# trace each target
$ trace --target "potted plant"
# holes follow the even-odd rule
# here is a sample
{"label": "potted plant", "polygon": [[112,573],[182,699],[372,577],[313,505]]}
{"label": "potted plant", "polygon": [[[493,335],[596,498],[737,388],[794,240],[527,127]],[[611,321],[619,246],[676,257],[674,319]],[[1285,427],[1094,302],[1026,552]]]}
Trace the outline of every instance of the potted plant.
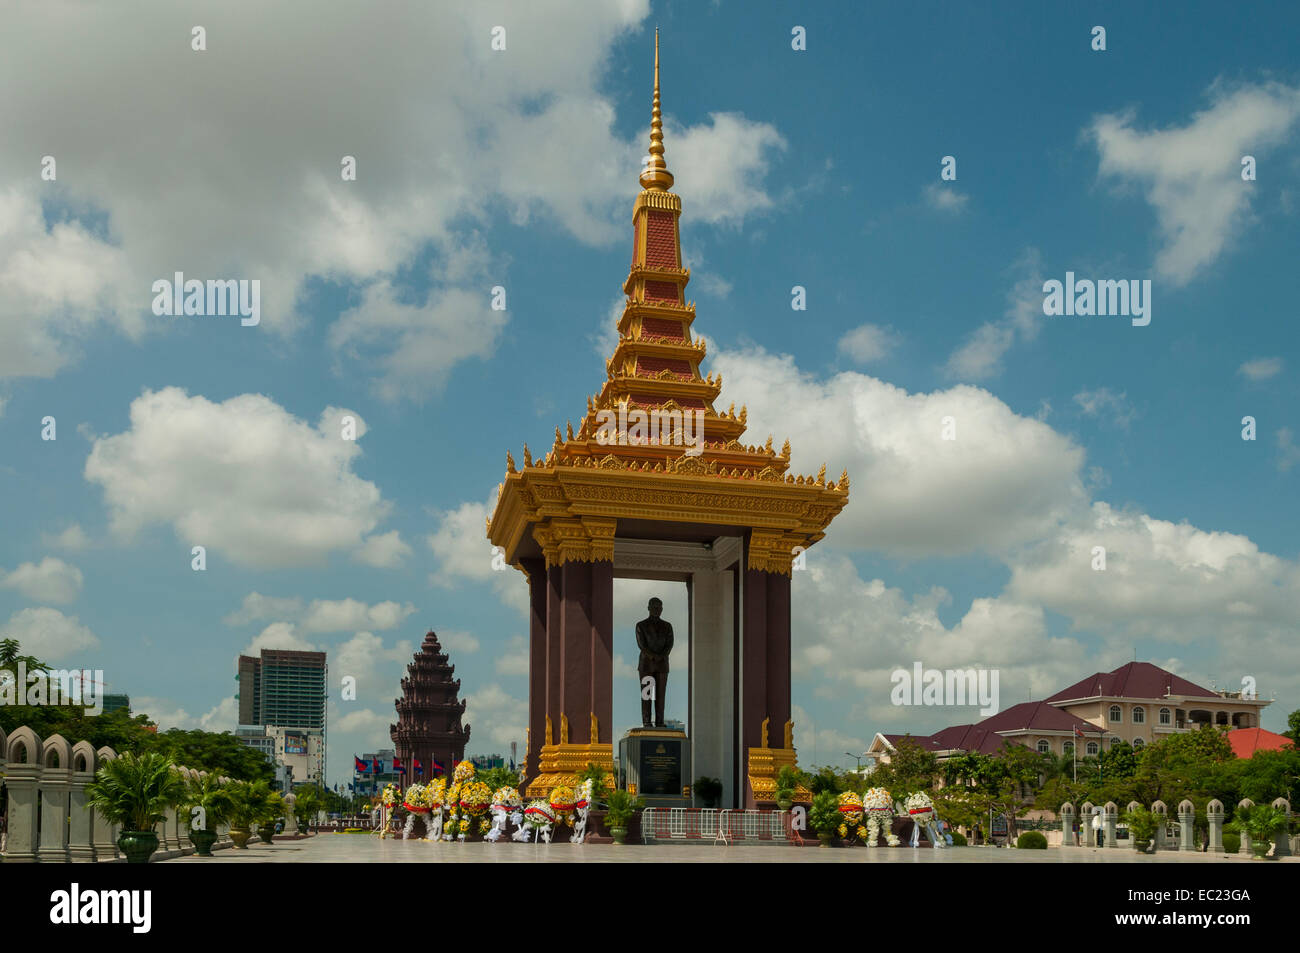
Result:
{"label": "potted plant", "polygon": [[258,829],[258,835],[264,843],[271,844],[276,830],[276,826],[283,818],[287,806],[283,796],[278,792],[271,792],[261,814],[257,819]]}
{"label": "potted plant", "polygon": [[[183,805],[189,816],[188,836],[195,847],[197,856],[212,857],[211,848],[217,837],[216,827],[229,819],[230,801],[228,793],[213,774],[206,774],[196,779],[192,778],[187,781]],[[195,808],[202,809],[196,822]]]}
{"label": "potted plant", "polygon": [[171,759],[156,753],[138,755],[127,753],[104,764],[86,790],[88,803],[109,823],[121,826],[121,832],[117,844],[130,863],[146,863],[159,844],[153,827],[164,818],[167,808],[182,802],[185,796],[184,787]]}
{"label": "potted plant", "polygon": [[236,849],[246,849],[251,835],[251,828],[266,812],[272,792],[268,781],[260,780],[255,782],[237,781],[229,786],[231,828],[229,832]]}
{"label": "potted plant", "polygon": [[625,844],[628,820],[644,807],[644,800],[622,789],[616,789],[608,793],[605,822],[616,845]]}
{"label": "potted plant", "polygon": [[791,811],[798,783],[798,773],[791,766],[785,766],[779,771],[775,784],[775,797],[778,808],[783,811]]}
{"label": "potted plant", "polygon": [[810,825],[817,834],[821,847],[830,847],[836,831],[841,822],[838,796],[834,791],[824,790],[813,797],[809,818]]}
{"label": "potted plant", "polygon": [[1152,812],[1140,806],[1134,810],[1124,813],[1123,819],[1127,825],[1135,848],[1139,852],[1147,852],[1152,843],[1157,827],[1158,819]]}
{"label": "potted plant", "polygon": [[1287,828],[1287,818],[1284,812],[1269,805],[1257,805],[1245,811],[1241,821],[1241,827],[1250,835],[1252,851],[1256,860],[1277,859],[1268,857],[1271,843],[1279,834]]}
{"label": "potted plant", "polygon": [[694,790],[704,803],[705,808],[716,808],[724,788],[720,779],[702,776],[695,780]]}

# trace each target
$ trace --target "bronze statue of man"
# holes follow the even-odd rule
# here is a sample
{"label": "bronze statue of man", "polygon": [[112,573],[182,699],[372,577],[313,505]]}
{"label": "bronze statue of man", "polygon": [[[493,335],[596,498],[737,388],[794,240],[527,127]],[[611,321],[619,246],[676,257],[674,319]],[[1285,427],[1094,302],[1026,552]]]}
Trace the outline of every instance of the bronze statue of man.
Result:
{"label": "bronze statue of man", "polygon": [[653,700],[654,712],[654,727],[665,728],[664,716],[666,683],[669,670],[669,655],[673,647],[674,640],[672,625],[661,619],[662,603],[659,598],[650,598],[648,605],[649,616],[636,624],[636,639],[640,652],[638,667],[641,689],[643,727],[651,727],[651,705]]}

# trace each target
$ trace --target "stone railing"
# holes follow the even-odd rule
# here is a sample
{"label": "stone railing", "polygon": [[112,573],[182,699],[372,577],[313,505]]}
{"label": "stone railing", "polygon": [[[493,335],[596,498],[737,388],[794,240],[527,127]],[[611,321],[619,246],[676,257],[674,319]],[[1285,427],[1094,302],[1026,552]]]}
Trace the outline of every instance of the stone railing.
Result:
{"label": "stone railing", "polygon": [[[115,862],[125,860],[115,845],[120,831],[87,805],[86,789],[99,767],[119,756],[110,746],[97,749],[84,740],[72,745],[58,733],[44,740],[26,725],[6,735],[0,730],[0,780],[8,794],[7,829],[0,860],[6,863],[38,862]],[[189,817],[172,806],[155,829],[160,844],[153,860],[163,860],[194,853],[189,838]],[[226,825],[220,825],[214,849],[233,846]],[[185,779],[203,777],[206,773],[180,767],[176,769]]]}
{"label": "stone railing", "polygon": [[[1097,847],[1098,832],[1092,829],[1093,818],[1098,816],[1100,823],[1101,847],[1112,848],[1120,846],[1116,835],[1121,816],[1120,808],[1113,801],[1099,807],[1084,801],[1077,814],[1073,804],[1066,802],[1058,810],[1061,829],[1061,843],[1065,846],[1075,846],[1074,828],[1077,820],[1079,829],[1079,846]],[[1148,807],[1157,820],[1154,850],[1194,851],[1198,849],[1194,842],[1195,805],[1185,798],[1178,804],[1175,812],[1171,812],[1164,801],[1158,800]],[[1223,854],[1224,804],[1215,798],[1206,805],[1208,851]],[[1286,815],[1288,824],[1285,833],[1277,838],[1273,854],[1278,857],[1291,856],[1296,852],[1290,832],[1292,816],[1291,806],[1285,798],[1278,797],[1271,804]],[[1252,854],[1250,836],[1243,831],[1237,853],[1244,855]],[[1178,823],[1178,835],[1176,841],[1167,835],[1168,825]],[[1248,799],[1243,799],[1237,808],[1249,808],[1255,805]],[[1126,812],[1143,806],[1134,800],[1125,807]]]}

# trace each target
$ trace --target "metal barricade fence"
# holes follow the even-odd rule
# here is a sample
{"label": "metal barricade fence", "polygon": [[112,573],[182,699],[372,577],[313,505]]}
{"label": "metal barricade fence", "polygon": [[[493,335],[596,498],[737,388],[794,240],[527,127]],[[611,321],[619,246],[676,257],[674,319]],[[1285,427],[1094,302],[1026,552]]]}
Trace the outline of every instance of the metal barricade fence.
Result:
{"label": "metal barricade fence", "polygon": [[655,841],[710,841],[715,844],[802,844],[803,840],[793,825],[793,813],[767,810],[732,810],[648,807],[642,813],[641,824],[643,844]]}

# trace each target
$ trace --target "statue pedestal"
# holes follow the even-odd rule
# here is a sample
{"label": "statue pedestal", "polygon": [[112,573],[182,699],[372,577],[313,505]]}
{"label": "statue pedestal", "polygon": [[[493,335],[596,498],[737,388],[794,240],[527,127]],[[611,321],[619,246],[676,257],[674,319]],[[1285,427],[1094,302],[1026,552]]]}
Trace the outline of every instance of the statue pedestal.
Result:
{"label": "statue pedestal", "polygon": [[621,775],[626,787],[644,799],[646,805],[653,807],[691,807],[692,799],[687,793],[692,782],[689,775],[691,765],[690,740],[684,731],[666,728],[635,728],[627,732],[619,742],[619,759]]}

